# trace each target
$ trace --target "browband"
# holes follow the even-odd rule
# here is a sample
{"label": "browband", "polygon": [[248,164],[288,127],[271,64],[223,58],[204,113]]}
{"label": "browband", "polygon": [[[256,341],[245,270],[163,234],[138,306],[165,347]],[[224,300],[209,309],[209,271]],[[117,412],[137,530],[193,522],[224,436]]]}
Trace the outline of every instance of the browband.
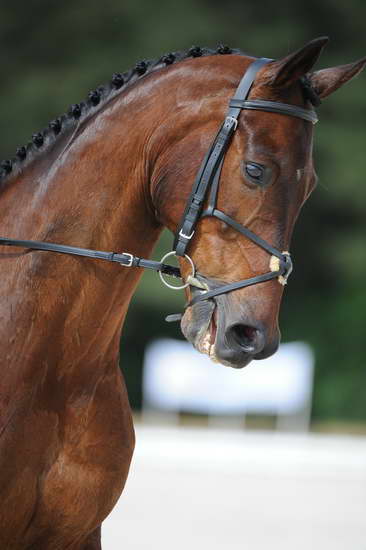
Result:
{"label": "browband", "polygon": [[313,110],[309,110],[293,105],[266,100],[241,100],[232,98],[228,106],[244,109],[265,111],[297,117],[316,124],[318,121],[317,113]]}

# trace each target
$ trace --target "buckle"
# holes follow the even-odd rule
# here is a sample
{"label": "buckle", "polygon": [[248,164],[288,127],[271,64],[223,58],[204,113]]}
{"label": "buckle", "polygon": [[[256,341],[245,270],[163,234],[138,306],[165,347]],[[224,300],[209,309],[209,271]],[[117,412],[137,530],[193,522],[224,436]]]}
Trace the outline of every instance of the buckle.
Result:
{"label": "buckle", "polygon": [[195,232],[195,230],[192,231],[190,235],[186,235],[185,232],[184,234],[182,228],[179,232],[179,236],[180,236],[185,239],[190,240],[193,236]]}
{"label": "buckle", "polygon": [[128,262],[127,264],[119,262],[121,263],[119,264],[125,267],[131,267],[133,265],[134,257],[133,255],[129,253],[124,252],[121,254],[128,257]]}
{"label": "buckle", "polygon": [[238,124],[238,120],[234,117],[230,116],[227,116],[225,120],[225,122],[232,123],[234,124],[234,132],[236,129]]}

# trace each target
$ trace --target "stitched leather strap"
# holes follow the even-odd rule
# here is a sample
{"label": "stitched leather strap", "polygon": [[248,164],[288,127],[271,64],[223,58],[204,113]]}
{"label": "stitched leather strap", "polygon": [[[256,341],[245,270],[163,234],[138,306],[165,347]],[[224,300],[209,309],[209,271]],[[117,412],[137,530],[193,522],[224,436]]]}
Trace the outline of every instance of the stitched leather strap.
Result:
{"label": "stitched leather strap", "polygon": [[257,276],[229,284],[221,286],[216,289],[210,291],[204,292],[194,298],[188,303],[187,307],[193,306],[195,304],[201,301],[209,299],[222,294],[230,292],[235,290],[271,280],[276,278],[283,274],[283,270],[277,270],[279,271],[270,272]]}
{"label": "stitched leather strap", "polygon": [[251,110],[258,110],[297,117],[316,124],[319,121],[315,111],[301,108],[295,105],[280,103],[274,101],[260,100],[250,100],[244,101],[233,98],[229,104],[232,107],[236,107]]}
{"label": "stitched leather strap", "polygon": [[197,222],[200,216],[204,200],[205,200],[206,192],[229,145],[231,137],[236,127],[236,121],[233,119],[226,118],[216,137],[207,157],[203,168],[200,172],[194,187],[194,191],[188,200],[188,207],[185,212],[179,229],[177,232],[173,248],[178,256],[184,256],[187,247],[192,236]]}
{"label": "stitched leather strap", "polygon": [[259,58],[252,62],[249,66],[241,80],[237,89],[232,99],[229,104],[229,109],[227,115],[231,117],[238,118],[243,107],[240,104],[236,105],[231,105],[231,102],[242,102],[247,99],[257,74],[262,67],[273,61],[273,59],[265,58]]}
{"label": "stitched leather strap", "polygon": [[[230,107],[224,122],[215,138],[209,151],[206,155],[198,174],[190,196],[179,227],[176,233],[173,248],[178,256],[184,256],[188,245],[194,233],[195,228],[200,216],[207,191],[215,177],[217,171],[221,171],[223,157],[229,145],[233,134],[236,128],[238,118],[242,109],[241,105]],[[238,87],[233,97],[233,100],[245,100],[249,93],[256,75],[261,68],[272,60],[266,58],[262,58],[254,61],[248,68],[240,82]],[[217,186],[219,180],[216,178]]]}
{"label": "stitched leather strap", "polygon": [[107,252],[51,243],[28,240],[19,240],[0,237],[0,245],[9,246],[14,246],[33,250],[46,251],[79,256],[103,260],[118,263],[123,266],[128,267],[138,267],[150,269],[157,271],[161,271],[166,274],[179,278],[180,274],[179,268],[158,262],[141,258],[128,253],[123,253]]}
{"label": "stitched leather strap", "polygon": [[283,255],[281,252],[272,246],[267,242],[244,226],[237,222],[232,218],[228,216],[222,212],[216,209],[214,209],[209,215],[206,210],[201,217],[216,217],[232,227],[237,231],[246,236],[246,237],[271,254],[281,259]]}

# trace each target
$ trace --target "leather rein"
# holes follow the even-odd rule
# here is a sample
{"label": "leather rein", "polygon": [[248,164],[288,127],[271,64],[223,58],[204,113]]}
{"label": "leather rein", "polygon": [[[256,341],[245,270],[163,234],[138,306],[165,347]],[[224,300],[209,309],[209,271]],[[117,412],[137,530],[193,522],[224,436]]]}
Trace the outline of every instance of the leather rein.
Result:
{"label": "leather rein", "polygon": [[[261,58],[252,62],[242,78],[236,91],[229,103],[229,108],[225,119],[202,163],[189,198],[181,221],[176,233],[172,252],[165,255],[160,262],[140,258],[126,252],[120,253],[100,251],[40,241],[20,240],[0,237],[0,245],[20,247],[29,249],[75,255],[118,263],[124,267],[139,267],[158,271],[162,280],[169,288],[180,289],[190,285],[200,286],[195,278],[195,267],[190,257],[186,254],[186,250],[194,235],[196,226],[200,219],[208,216],[215,217],[224,222],[266,251],[271,255],[269,272],[250,278],[229,284],[224,284],[213,290],[203,291],[189,302],[186,307],[228,292],[277,278],[281,284],[285,285],[292,270],[292,262],[289,252],[279,250],[221,211],[216,208],[217,196],[221,172],[225,155],[238,124],[239,115],[243,109],[266,111],[296,117],[315,124],[318,120],[315,111],[284,103],[264,100],[247,100],[258,71],[273,59]],[[185,284],[177,287],[165,282],[162,273],[177,278],[181,277],[180,269],[163,262],[170,255],[185,257],[190,263],[192,271]],[[319,105],[320,101],[307,78],[303,77],[300,81],[306,98],[315,106]],[[167,321],[177,321],[182,317],[178,315],[167,316]],[[202,208],[209,192],[206,210]]]}

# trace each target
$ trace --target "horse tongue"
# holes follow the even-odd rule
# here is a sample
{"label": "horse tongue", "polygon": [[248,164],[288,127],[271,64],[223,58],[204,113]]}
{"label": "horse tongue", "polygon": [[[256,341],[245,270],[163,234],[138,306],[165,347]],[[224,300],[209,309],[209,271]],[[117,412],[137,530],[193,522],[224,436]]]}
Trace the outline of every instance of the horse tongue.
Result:
{"label": "horse tongue", "polygon": [[169,323],[174,322],[178,322],[182,319],[183,315],[180,313],[176,314],[171,314],[167,316],[166,315],[165,321]]}

